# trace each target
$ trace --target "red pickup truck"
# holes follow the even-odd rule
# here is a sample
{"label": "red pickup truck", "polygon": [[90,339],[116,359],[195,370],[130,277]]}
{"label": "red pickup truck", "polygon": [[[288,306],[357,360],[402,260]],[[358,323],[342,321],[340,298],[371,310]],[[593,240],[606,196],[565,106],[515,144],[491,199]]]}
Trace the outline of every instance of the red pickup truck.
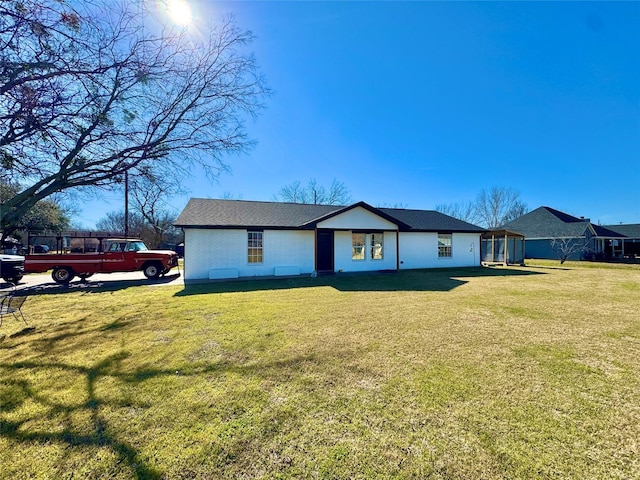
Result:
{"label": "red pickup truck", "polygon": [[37,273],[52,270],[52,279],[59,284],[67,284],[76,276],[85,279],[96,273],[128,272],[141,270],[147,278],[154,279],[169,272],[174,267],[178,266],[178,256],[176,252],[165,250],[149,250],[141,240],[133,239],[108,239],[103,241],[104,251],[92,253],[52,253],[30,254],[25,257],[24,268],[25,273]]}

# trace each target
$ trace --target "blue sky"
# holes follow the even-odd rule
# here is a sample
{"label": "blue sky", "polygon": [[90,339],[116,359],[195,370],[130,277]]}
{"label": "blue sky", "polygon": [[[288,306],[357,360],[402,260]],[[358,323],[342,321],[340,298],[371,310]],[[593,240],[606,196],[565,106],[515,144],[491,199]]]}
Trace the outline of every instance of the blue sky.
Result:
{"label": "blue sky", "polygon": [[[199,178],[189,181],[190,194],[170,201],[179,212],[190,196],[216,199],[226,192],[245,200],[270,200],[283,185],[315,178],[327,187],[334,178],[346,185],[355,201],[431,210],[438,204],[472,201],[480,190],[497,186],[515,189],[530,209],[545,205],[601,223],[640,223],[640,2],[206,2],[192,2],[197,17],[233,13],[240,27],[253,31],[257,38],[251,47],[274,94],[258,119],[247,124],[247,132],[258,144],[248,155],[227,157],[231,173],[222,175],[215,184]],[[80,221],[91,227],[106,211],[122,209],[120,195],[105,195],[104,203],[94,202],[82,213]]]}

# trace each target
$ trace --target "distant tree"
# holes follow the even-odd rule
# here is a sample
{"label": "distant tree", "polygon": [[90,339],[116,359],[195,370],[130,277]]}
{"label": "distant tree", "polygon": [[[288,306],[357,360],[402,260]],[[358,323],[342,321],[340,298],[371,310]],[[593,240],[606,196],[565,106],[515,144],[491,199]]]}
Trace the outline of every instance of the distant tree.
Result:
{"label": "distant tree", "polygon": [[236,195],[229,191],[224,191],[219,197],[219,199],[226,200],[239,200],[243,199],[241,194]]}
{"label": "distant tree", "polygon": [[493,187],[488,192],[483,189],[478,195],[475,202],[475,217],[480,225],[490,229],[498,227],[523,215],[528,211],[528,207],[520,200],[519,195],[515,190],[503,187]]}
{"label": "distant tree", "polygon": [[273,197],[274,201],[280,202],[301,203],[309,203],[306,188],[302,186],[300,181],[296,181],[292,183],[281,188],[279,192]]}
{"label": "distant tree", "polygon": [[393,203],[393,204],[385,202],[381,202],[383,203],[378,203],[375,208],[383,208],[402,209],[406,209],[408,208],[408,204],[400,202]]}
{"label": "distant tree", "polygon": [[177,181],[173,179],[174,173],[170,171],[155,171],[148,170],[141,174],[133,177],[130,183],[130,192],[133,210],[143,218],[145,226],[153,235],[146,235],[145,240],[149,247],[154,248],[160,247],[168,234],[174,236],[179,230],[172,226],[178,214],[166,203],[172,196],[183,193]]}
{"label": "distant tree", "polygon": [[552,250],[557,254],[561,264],[564,264],[567,259],[572,255],[576,253],[587,253],[589,250],[589,239],[582,237],[559,237],[559,236],[551,239],[550,245]]}
{"label": "distant tree", "polygon": [[343,182],[339,182],[334,178],[329,188],[326,196],[323,203],[329,205],[346,205],[352,202],[352,198],[349,189],[345,186]]}
{"label": "distant tree", "polygon": [[56,193],[86,187],[114,188],[127,171],[133,175],[150,165],[163,164],[187,170],[196,164],[213,178],[226,168],[223,156],[230,152],[243,152],[253,144],[246,137],[244,121],[258,114],[269,92],[252,56],[245,48],[254,39],[250,32],[240,30],[231,19],[200,29],[197,35],[170,27],[167,21],[148,29],[143,26],[155,17],[135,4],[150,4],[154,2],[44,0],[2,0],[0,7],[0,178],[19,183],[21,189],[3,204],[0,224],[3,230],[13,230],[33,206]]}
{"label": "distant tree", "polygon": [[[4,225],[0,233],[0,242],[7,236],[12,235],[19,231],[58,231],[63,230],[69,227],[70,223],[69,217],[67,209],[63,206],[62,201],[53,196],[51,198],[45,199],[36,203],[11,225]],[[7,201],[20,191],[21,187],[17,182],[12,182],[0,179],[0,211],[9,208]]]}
{"label": "distant tree", "polygon": [[477,219],[476,206],[475,202],[461,202],[463,203],[441,204],[436,205],[435,210],[442,213],[466,222],[472,223],[476,223]]}
{"label": "distant tree", "polygon": [[308,180],[307,186],[303,186],[300,181],[296,181],[281,188],[279,192],[274,197],[274,201],[308,204],[337,205],[348,205],[351,201],[351,195],[347,187],[341,182],[334,179],[329,187],[327,188],[319,184],[315,178]]}
{"label": "distant tree", "polygon": [[[124,210],[109,212],[102,218],[96,222],[96,230],[103,232],[107,232],[116,235],[124,235],[125,229],[125,215]],[[130,212],[128,222],[129,220],[129,236],[142,238],[145,230],[145,223],[142,216],[134,212]]]}
{"label": "distant tree", "polygon": [[489,191],[481,190],[474,201],[448,204],[440,204],[436,205],[435,209],[440,212],[461,220],[488,228],[495,228],[515,219],[518,218],[528,212],[528,207],[521,201],[517,192],[509,188],[499,187],[492,187]]}
{"label": "distant tree", "polygon": [[53,199],[49,198],[36,203],[21,219],[17,226],[20,230],[35,231],[43,231],[58,232],[69,228],[70,224],[70,220],[66,213],[58,203]]}
{"label": "distant tree", "polygon": [[[142,239],[149,248],[156,248],[161,247],[162,243],[178,243],[182,241],[182,235],[180,231],[171,225],[162,234],[162,239],[158,240],[157,229],[152,226],[137,212],[129,212],[129,237]],[[120,236],[124,234],[125,218],[124,210],[108,213],[96,223],[96,230]],[[171,217],[165,221],[172,223],[175,218]],[[165,222],[164,217],[160,221]]]}

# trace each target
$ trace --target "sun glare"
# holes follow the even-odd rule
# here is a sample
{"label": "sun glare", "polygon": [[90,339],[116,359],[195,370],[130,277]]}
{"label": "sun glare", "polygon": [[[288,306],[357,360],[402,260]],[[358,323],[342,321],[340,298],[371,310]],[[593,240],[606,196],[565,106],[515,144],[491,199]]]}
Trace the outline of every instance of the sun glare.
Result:
{"label": "sun glare", "polygon": [[192,19],[192,13],[189,4],[186,0],[167,0],[167,13],[173,22],[178,25],[186,27],[191,23]]}

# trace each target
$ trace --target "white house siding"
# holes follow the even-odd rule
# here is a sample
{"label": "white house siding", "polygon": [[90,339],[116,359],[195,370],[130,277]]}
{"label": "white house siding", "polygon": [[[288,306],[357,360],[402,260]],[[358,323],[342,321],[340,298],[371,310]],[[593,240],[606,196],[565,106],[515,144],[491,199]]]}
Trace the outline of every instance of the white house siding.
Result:
{"label": "white house siding", "polygon": [[480,235],[476,233],[452,233],[452,257],[438,258],[438,232],[402,232],[399,237],[400,253],[400,269],[439,268],[470,266],[477,266],[480,262]]}
{"label": "white house siding", "polygon": [[361,207],[357,207],[328,219],[317,224],[317,228],[323,229],[350,230],[397,230],[397,225]]}
{"label": "white house siding", "polygon": [[374,260],[370,258],[370,247],[366,244],[365,249],[366,253],[365,260],[352,260],[352,231],[336,231],[334,235],[334,265],[335,271],[352,272],[390,270],[395,270],[397,266],[396,259],[396,232],[384,232],[383,243],[383,258],[378,260]]}
{"label": "white house siding", "polygon": [[212,270],[221,272],[222,276],[228,276],[230,271],[237,270],[237,277],[269,276],[274,275],[276,267],[296,267],[302,274],[314,272],[314,231],[263,230],[263,264],[249,264],[247,257],[247,229],[185,229],[185,280],[189,281],[198,280],[208,280]]}

